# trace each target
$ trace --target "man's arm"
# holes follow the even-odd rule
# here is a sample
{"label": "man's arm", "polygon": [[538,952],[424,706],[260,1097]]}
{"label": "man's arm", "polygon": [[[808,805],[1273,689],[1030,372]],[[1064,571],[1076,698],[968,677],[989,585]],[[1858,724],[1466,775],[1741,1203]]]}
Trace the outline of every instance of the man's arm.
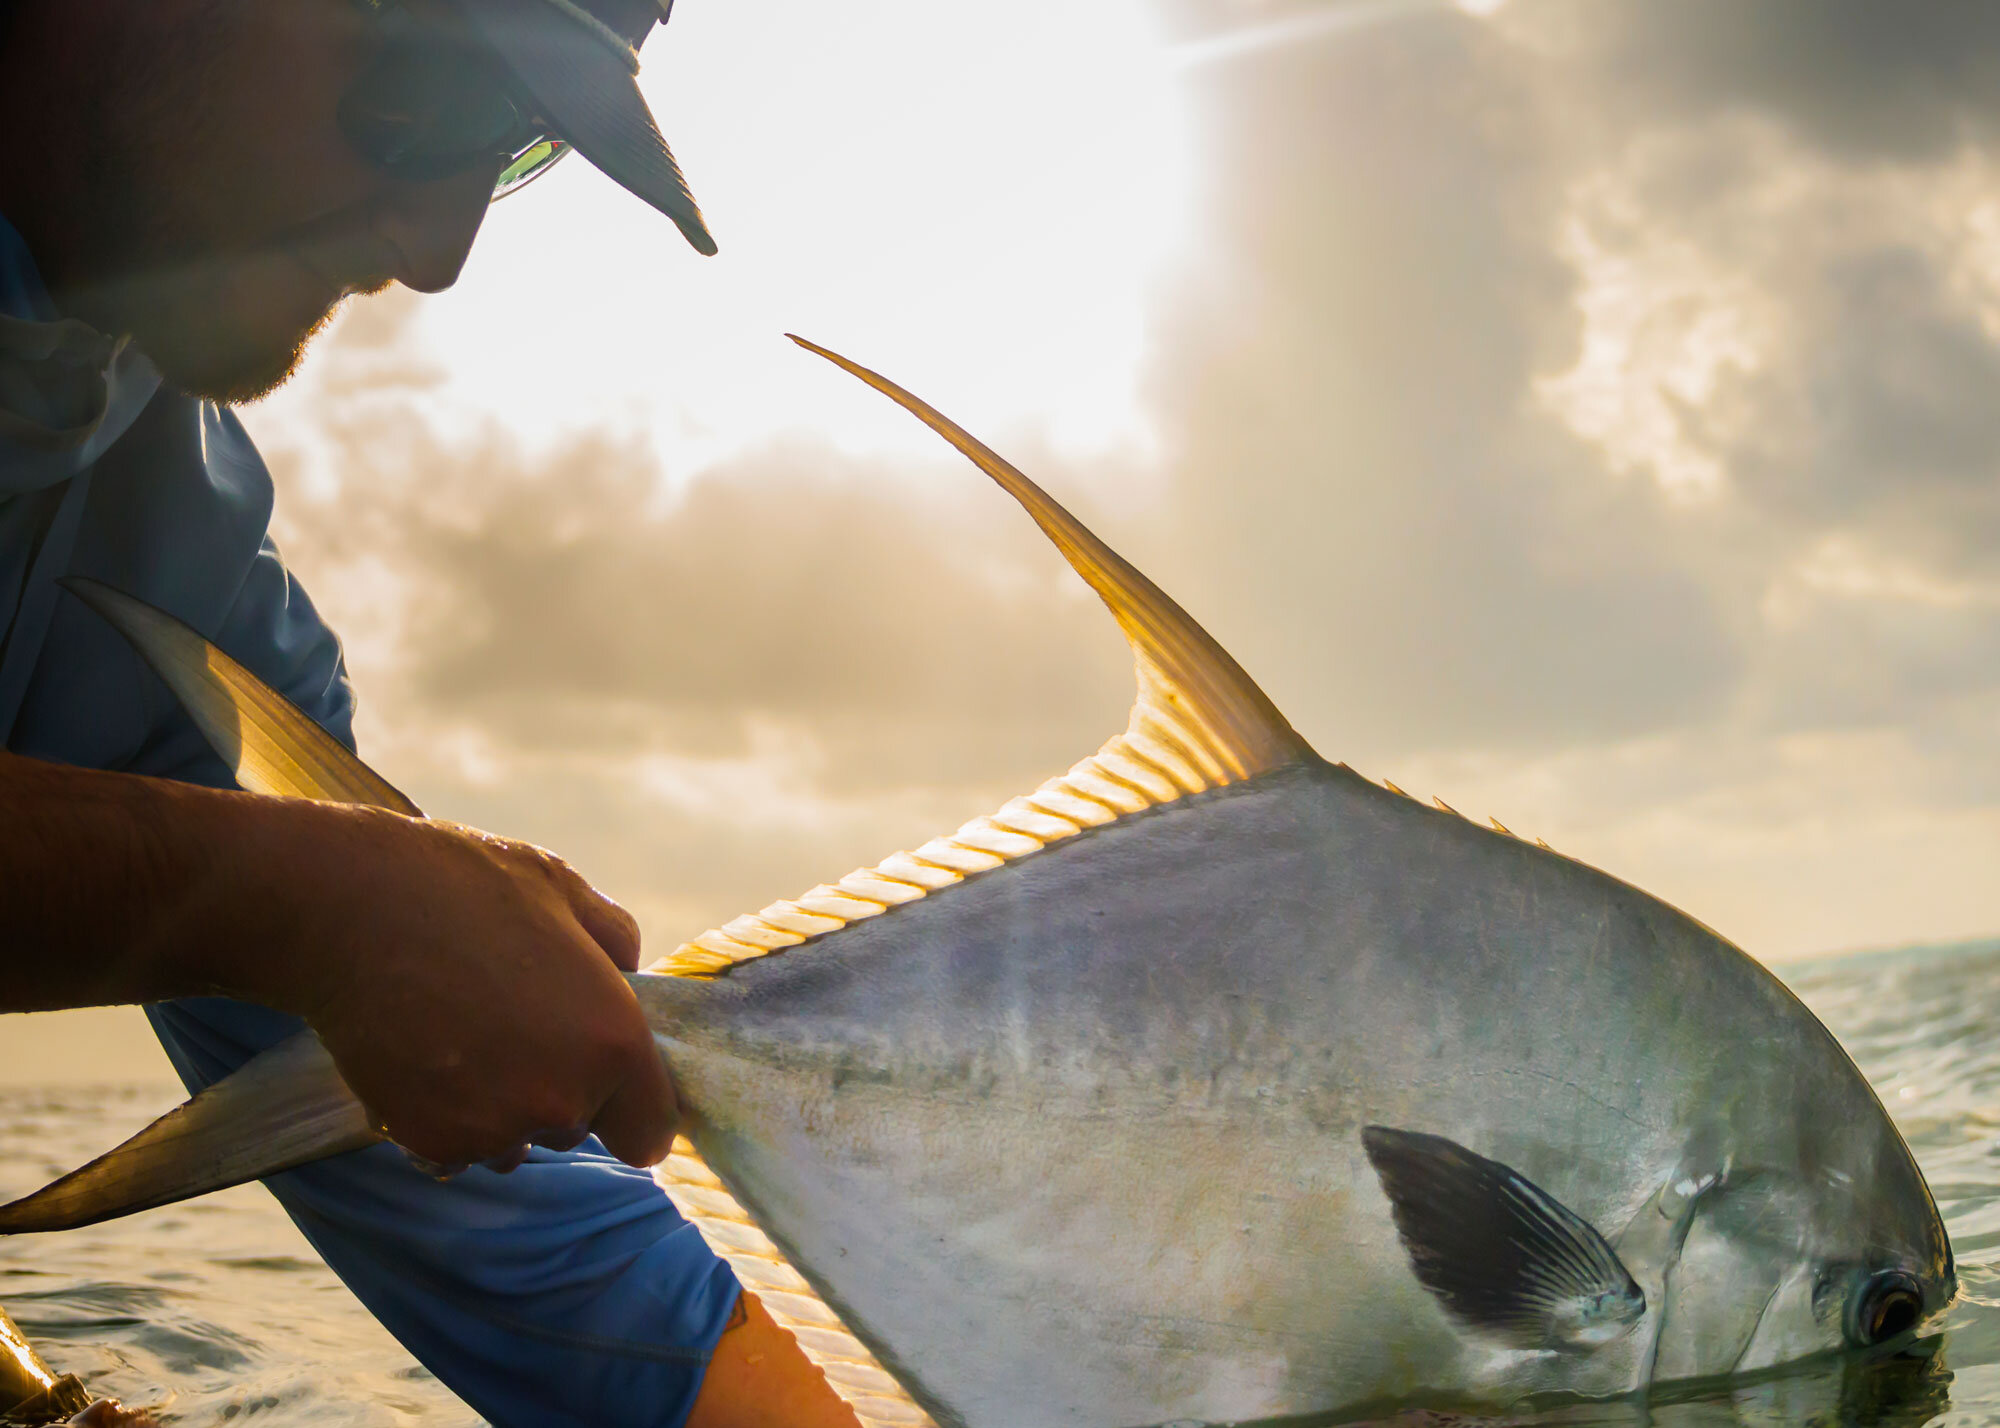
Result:
{"label": "man's arm", "polygon": [[[586,934],[595,943],[580,955],[630,966],[639,942],[627,916],[546,853],[442,825],[417,824],[390,814],[265,798],[148,778],[75,770],[0,753],[0,902],[18,911],[0,1010],[28,1010],[218,993],[303,1013],[324,1028],[340,1019],[312,1015],[329,1002],[328,985],[355,982],[351,1004],[389,1047],[397,1046],[397,1019],[371,1004],[422,1005],[399,995],[409,960],[453,955],[428,946],[409,947],[388,971],[331,978],[311,970],[366,954],[369,918],[314,904],[314,890],[334,894],[389,872],[409,889],[391,886],[362,901],[449,903],[454,879],[470,902],[498,915],[526,882],[534,912],[549,912],[549,890],[558,895],[553,938]],[[786,1331],[745,1293],[710,1358],[687,1428],[855,1428],[857,1421]],[[355,923],[346,951],[304,948],[278,956],[297,921]],[[480,997],[427,978],[438,983],[453,1017]],[[432,1057],[445,1054],[434,1022],[417,1027]],[[306,1229],[333,1238],[334,1225],[307,1219]],[[581,1193],[565,1207],[572,1216],[589,1210]],[[679,1255],[699,1280],[701,1258]],[[540,1070],[531,1051],[515,1065]],[[403,1144],[443,1160],[402,1133]],[[426,1090],[420,1112],[437,1113]],[[568,1013],[545,1008],[559,1027]],[[368,992],[369,976],[389,983]]]}
{"label": "man's arm", "polygon": [[[313,1245],[371,1312],[434,1373],[497,1428],[666,1428],[683,1422],[738,1299],[737,1282],[646,1173],[621,1163],[590,1141],[566,1154],[538,1148],[508,1176],[477,1167],[444,1184],[421,1174],[395,1146],[376,1146],[290,1172],[266,1182]],[[145,599],[195,626],[351,748],[352,696],[335,639],[266,537],[271,504],[269,475],[233,414],[163,397],[95,469],[91,512],[69,569]],[[10,747],[56,764],[123,771],[214,789],[233,789],[235,780],[173,698],[110,627],[77,600],[60,600]],[[196,997],[149,1003],[146,1012],[187,1089],[198,1091],[301,1028],[298,1018],[242,999]],[[512,978],[481,969],[452,987],[458,1000],[437,1021],[490,1015],[478,1002],[511,994]],[[479,922],[460,922],[465,957],[478,956]],[[376,988],[377,1016],[396,1017]],[[354,915],[348,898],[330,916]]]}
{"label": "man's arm", "polygon": [[455,826],[373,810],[277,799],[128,775],[73,769],[0,753],[0,903],[7,926],[0,1010],[17,1011],[219,994],[299,1014],[320,1034],[349,1083],[398,1144],[430,1160],[457,1165],[506,1155],[532,1139],[573,1145],[589,1127],[622,1159],[643,1166],[664,1157],[674,1128],[674,1097],[636,1002],[617,970],[636,967],[639,937],[631,918],[557,859],[529,846]]}

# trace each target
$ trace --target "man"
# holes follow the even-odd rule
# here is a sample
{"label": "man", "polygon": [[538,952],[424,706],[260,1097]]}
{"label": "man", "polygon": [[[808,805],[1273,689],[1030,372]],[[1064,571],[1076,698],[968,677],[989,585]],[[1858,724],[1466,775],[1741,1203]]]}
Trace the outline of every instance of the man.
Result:
{"label": "man", "polygon": [[[620,971],[639,957],[633,920],[550,854],[449,824],[245,795],[119,638],[55,584],[65,574],[93,576],[180,615],[346,740],[353,706],[337,645],[267,539],[270,479],[229,407],[282,383],[337,303],[395,282],[429,293],[456,279],[491,197],[528,180],[571,145],[711,252],[714,246],[632,79],[638,45],[665,14],[644,0],[0,0],[0,424],[0,1011],[140,1001],[191,1089],[220,1077],[306,1020],[396,1143],[288,1174],[270,1187],[329,1263],[418,1358],[495,1424],[733,1425],[853,1422],[830,1390],[637,1169],[662,1157],[675,1129],[674,1094]],[[445,1167],[486,1164],[444,1182],[408,1157]]]}

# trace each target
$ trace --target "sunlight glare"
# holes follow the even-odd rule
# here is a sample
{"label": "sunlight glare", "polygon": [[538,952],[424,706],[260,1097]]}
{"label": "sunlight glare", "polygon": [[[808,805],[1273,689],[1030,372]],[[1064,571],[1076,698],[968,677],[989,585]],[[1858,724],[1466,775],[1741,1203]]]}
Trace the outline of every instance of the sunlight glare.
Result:
{"label": "sunlight glare", "polygon": [[644,433],[673,480],[788,432],[829,440],[852,453],[933,456],[934,439],[781,339],[795,330],[896,375],[995,440],[1027,431],[1076,456],[1147,446],[1138,389],[1147,355],[1149,300],[1171,272],[1191,222],[1190,127],[1145,0],[1105,0],[1087,7],[991,9],[894,0],[862,9],[786,0],[755,6],[693,0],[649,43],[642,81],[722,247],[717,259],[694,256],[670,226],[577,161],[495,208],[459,286],[421,305],[415,335],[450,376],[426,401],[447,422],[499,419],[510,434],[539,444],[581,429]]}

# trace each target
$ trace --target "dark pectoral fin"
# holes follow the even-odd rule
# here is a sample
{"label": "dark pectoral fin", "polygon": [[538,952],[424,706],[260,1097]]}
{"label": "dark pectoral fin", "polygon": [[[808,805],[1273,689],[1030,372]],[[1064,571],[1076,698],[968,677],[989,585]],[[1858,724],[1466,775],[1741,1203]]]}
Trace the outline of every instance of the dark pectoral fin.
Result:
{"label": "dark pectoral fin", "polygon": [[1526,1348],[1582,1347],[1618,1336],[1645,1313],[1645,1297],[1611,1247],[1587,1222],[1514,1170],[1436,1135],[1372,1126],[1361,1132],[1364,1146],[1391,1203],[1394,1220],[1417,1278],[1455,1318],[1512,1346]]}

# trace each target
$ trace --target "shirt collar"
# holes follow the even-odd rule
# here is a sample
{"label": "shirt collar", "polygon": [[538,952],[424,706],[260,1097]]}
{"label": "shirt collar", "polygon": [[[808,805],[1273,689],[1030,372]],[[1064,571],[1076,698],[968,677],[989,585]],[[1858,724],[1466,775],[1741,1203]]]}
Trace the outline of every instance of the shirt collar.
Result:
{"label": "shirt collar", "polygon": [[128,429],[159,387],[159,375],[127,339],[108,337],[80,322],[58,316],[24,238],[0,215],[0,498],[51,486],[88,468]]}

